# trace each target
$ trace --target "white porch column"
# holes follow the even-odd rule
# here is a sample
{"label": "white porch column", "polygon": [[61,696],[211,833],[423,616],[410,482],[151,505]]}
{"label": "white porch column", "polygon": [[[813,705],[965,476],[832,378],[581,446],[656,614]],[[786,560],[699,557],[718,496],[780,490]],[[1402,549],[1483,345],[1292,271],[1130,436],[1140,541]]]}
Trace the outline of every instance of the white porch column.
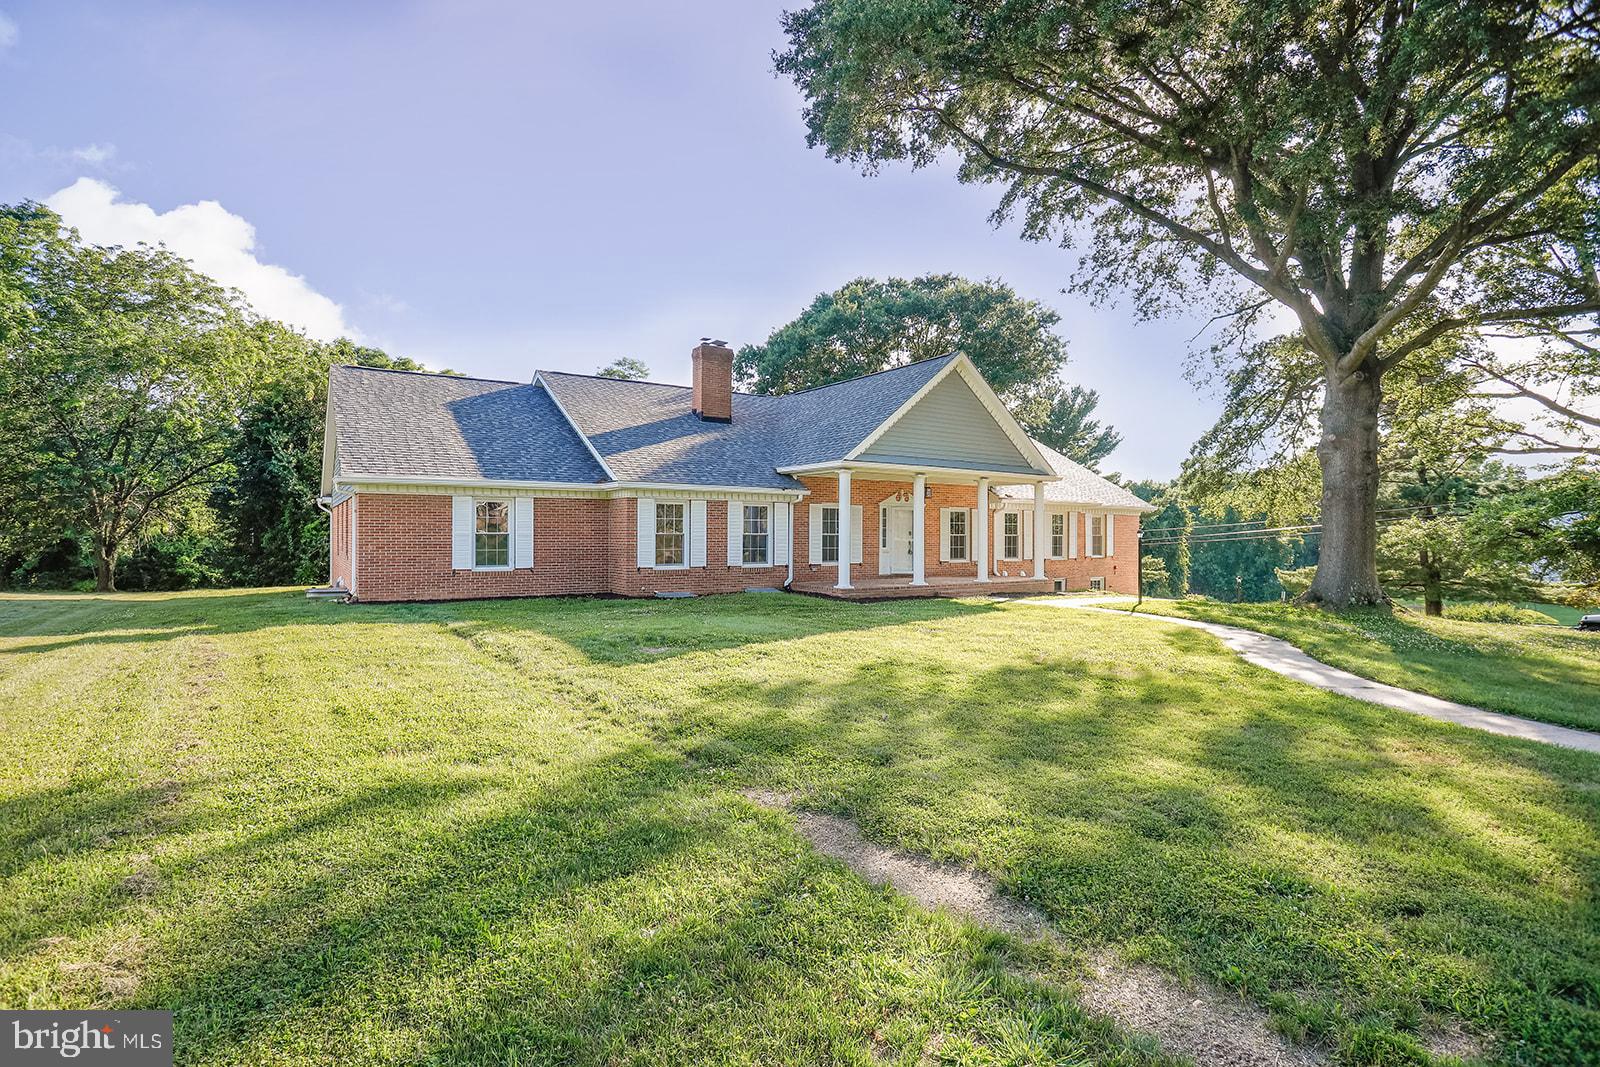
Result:
{"label": "white porch column", "polygon": [[835,587],[841,589],[851,589],[850,562],[853,557],[853,528],[851,498],[851,472],[847,470],[839,470],[838,479],[839,537],[838,580]]}
{"label": "white porch column", "polygon": [[975,545],[977,565],[977,582],[989,582],[989,540],[990,516],[988,507],[989,479],[979,477],[977,485],[977,504],[974,523],[975,529],[969,531],[969,535],[975,535]]}
{"label": "white porch column", "polygon": [[911,586],[926,586],[925,573],[925,514],[926,474],[916,473],[913,480],[913,553]]}
{"label": "white porch column", "polygon": [[1046,577],[1045,562],[1048,554],[1047,531],[1047,516],[1045,496],[1045,482],[1034,482],[1034,535],[1033,539],[1034,557],[1034,577],[1042,579]]}

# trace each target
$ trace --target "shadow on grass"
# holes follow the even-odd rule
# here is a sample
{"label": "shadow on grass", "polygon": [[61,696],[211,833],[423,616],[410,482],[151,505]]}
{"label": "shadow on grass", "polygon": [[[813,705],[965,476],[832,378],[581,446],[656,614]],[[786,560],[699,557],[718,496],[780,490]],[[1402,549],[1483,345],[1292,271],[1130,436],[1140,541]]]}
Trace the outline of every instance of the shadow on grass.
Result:
{"label": "shadow on grass", "polygon": [[469,641],[487,634],[537,631],[570,647],[592,662],[611,665],[655,662],[672,656],[914,622],[980,615],[997,609],[990,603],[931,599],[878,604],[855,604],[782,593],[742,594],[671,600],[629,600],[613,598],[536,598],[408,604],[342,605],[307,601],[298,591],[168,593],[143,602],[116,597],[14,597],[0,601],[0,655],[19,656],[81,646],[159,642],[187,636],[236,634],[289,626],[347,626],[417,624],[447,627]]}
{"label": "shadow on grass", "polygon": [[[280,870],[210,904],[188,910],[151,953],[165,979],[138,992],[136,1006],[173,1009],[184,1061],[248,1059],[268,1051],[347,1040],[370,1056],[444,1064],[614,1062],[656,1044],[655,1058],[762,1058],[838,1062],[862,1059],[879,1015],[940,1011],[952,988],[973,999],[972,1014],[1033,1017],[1031,1038],[1059,1062],[1120,1047],[1120,1038],[1055,993],[1036,988],[995,991],[1004,947],[979,933],[952,949],[934,950],[915,940],[914,967],[935,967],[949,984],[872,991],[860,985],[859,960],[881,950],[901,959],[907,936],[902,905],[837,873],[770,820],[704,784],[681,759],[633,743],[576,762],[534,789],[490,797],[489,810],[429,810],[428,826],[401,828],[413,791],[361,793],[287,827],[195,859],[191,876],[224,880],[234,871]],[[319,863],[278,868],[284,854],[306,852],[305,825],[354,845]],[[840,996],[872,1010],[839,1013]],[[1125,1050],[1121,1062],[1140,1065],[1150,1058]]]}

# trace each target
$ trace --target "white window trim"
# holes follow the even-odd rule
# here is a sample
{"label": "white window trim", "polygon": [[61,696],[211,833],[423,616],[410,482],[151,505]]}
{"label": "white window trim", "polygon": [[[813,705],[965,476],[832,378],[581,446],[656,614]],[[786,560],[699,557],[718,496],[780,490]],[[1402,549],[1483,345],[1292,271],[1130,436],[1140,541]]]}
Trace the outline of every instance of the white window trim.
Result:
{"label": "white window trim", "polygon": [[[1070,546],[1070,513],[1065,511],[1051,510],[1048,514],[1046,535],[1049,540],[1047,546],[1047,559],[1066,559]],[[1062,522],[1062,551],[1058,554],[1053,551],[1055,543],[1054,522],[1058,517]]]}
{"label": "white window trim", "polygon": [[[515,504],[511,497],[472,497],[472,524],[471,531],[473,542],[472,554],[473,562],[471,570],[482,572],[502,572],[515,570],[515,539],[516,533]],[[505,505],[507,515],[507,565],[482,565],[477,562],[477,510],[480,505],[494,503]]]}
{"label": "white window trim", "polygon": [[1102,592],[1106,591],[1106,579],[1102,576],[1091,576],[1088,580],[1088,587],[1090,591],[1097,591]]}
{"label": "white window trim", "polygon": [[[1025,525],[1025,517],[1022,512],[1014,510],[1006,510],[1001,513],[999,553],[998,558],[1007,561],[1020,561],[1026,558],[1024,554],[1026,550],[1024,533]],[[1009,535],[1006,530],[1006,523],[1013,518],[1017,521],[1017,529],[1016,538],[1018,549],[1017,555],[1009,554],[1006,550],[1006,542]]]}
{"label": "white window trim", "polygon": [[[950,546],[948,557],[944,562],[971,563],[973,558],[973,516],[969,509],[962,507],[944,508],[944,527],[943,535],[946,544]],[[954,554],[955,533],[952,527],[953,520],[958,515],[962,516],[964,527],[962,534],[963,554],[959,556]]]}
{"label": "white window trim", "polygon": [[[774,504],[765,502],[733,502],[732,506],[737,507],[739,515],[739,531],[740,558],[738,566],[753,569],[768,569],[774,566],[775,550],[774,513]],[[744,530],[744,509],[750,507],[759,508],[766,512],[766,559],[762,562],[753,563],[745,562],[743,558]]]}
{"label": "white window trim", "polygon": [[[691,569],[691,519],[692,509],[690,500],[659,500],[653,499],[650,506],[657,509],[661,506],[676,506],[683,509],[683,562],[679,564],[665,564],[654,562],[651,569],[669,571],[686,570]],[[652,524],[652,558],[656,558],[660,534],[659,523],[659,510],[656,511],[657,521]]]}
{"label": "white window trim", "polygon": [[[1102,513],[1090,513],[1086,527],[1086,538],[1088,542],[1086,558],[1105,558],[1107,554],[1105,550],[1107,546],[1106,515]],[[1100,551],[1095,552],[1095,524],[1098,519],[1100,526]]]}
{"label": "white window trim", "polygon": [[[817,535],[819,546],[819,558],[823,566],[837,566],[842,545],[843,523],[846,521],[843,508],[835,501],[834,503],[823,503],[819,505]],[[835,541],[835,557],[830,560],[826,555],[825,512],[831,509],[838,514]]]}

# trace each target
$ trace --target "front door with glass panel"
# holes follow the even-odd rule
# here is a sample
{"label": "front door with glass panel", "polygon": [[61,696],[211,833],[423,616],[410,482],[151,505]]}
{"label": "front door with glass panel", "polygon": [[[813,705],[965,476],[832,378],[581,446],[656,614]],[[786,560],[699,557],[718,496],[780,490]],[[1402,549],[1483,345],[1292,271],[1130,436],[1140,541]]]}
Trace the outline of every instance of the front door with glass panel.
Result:
{"label": "front door with glass panel", "polygon": [[913,569],[913,508],[908,507],[893,507],[885,509],[886,531],[886,544],[885,549],[889,574],[911,574]]}

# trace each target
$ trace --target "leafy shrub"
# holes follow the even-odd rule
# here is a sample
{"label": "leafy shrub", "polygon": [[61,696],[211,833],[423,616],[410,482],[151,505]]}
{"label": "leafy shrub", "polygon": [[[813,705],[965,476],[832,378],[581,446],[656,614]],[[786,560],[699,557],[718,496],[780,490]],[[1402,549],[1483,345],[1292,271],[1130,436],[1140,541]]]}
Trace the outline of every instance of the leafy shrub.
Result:
{"label": "leafy shrub", "polygon": [[1548,625],[1554,622],[1551,617],[1535,610],[1522,608],[1513,604],[1498,602],[1484,602],[1446,606],[1444,613],[1446,618],[1464,621],[1524,625]]}
{"label": "leafy shrub", "polygon": [[1307,590],[1312,582],[1317,568],[1313,565],[1290,570],[1278,569],[1274,572],[1290,599],[1296,599]]}

